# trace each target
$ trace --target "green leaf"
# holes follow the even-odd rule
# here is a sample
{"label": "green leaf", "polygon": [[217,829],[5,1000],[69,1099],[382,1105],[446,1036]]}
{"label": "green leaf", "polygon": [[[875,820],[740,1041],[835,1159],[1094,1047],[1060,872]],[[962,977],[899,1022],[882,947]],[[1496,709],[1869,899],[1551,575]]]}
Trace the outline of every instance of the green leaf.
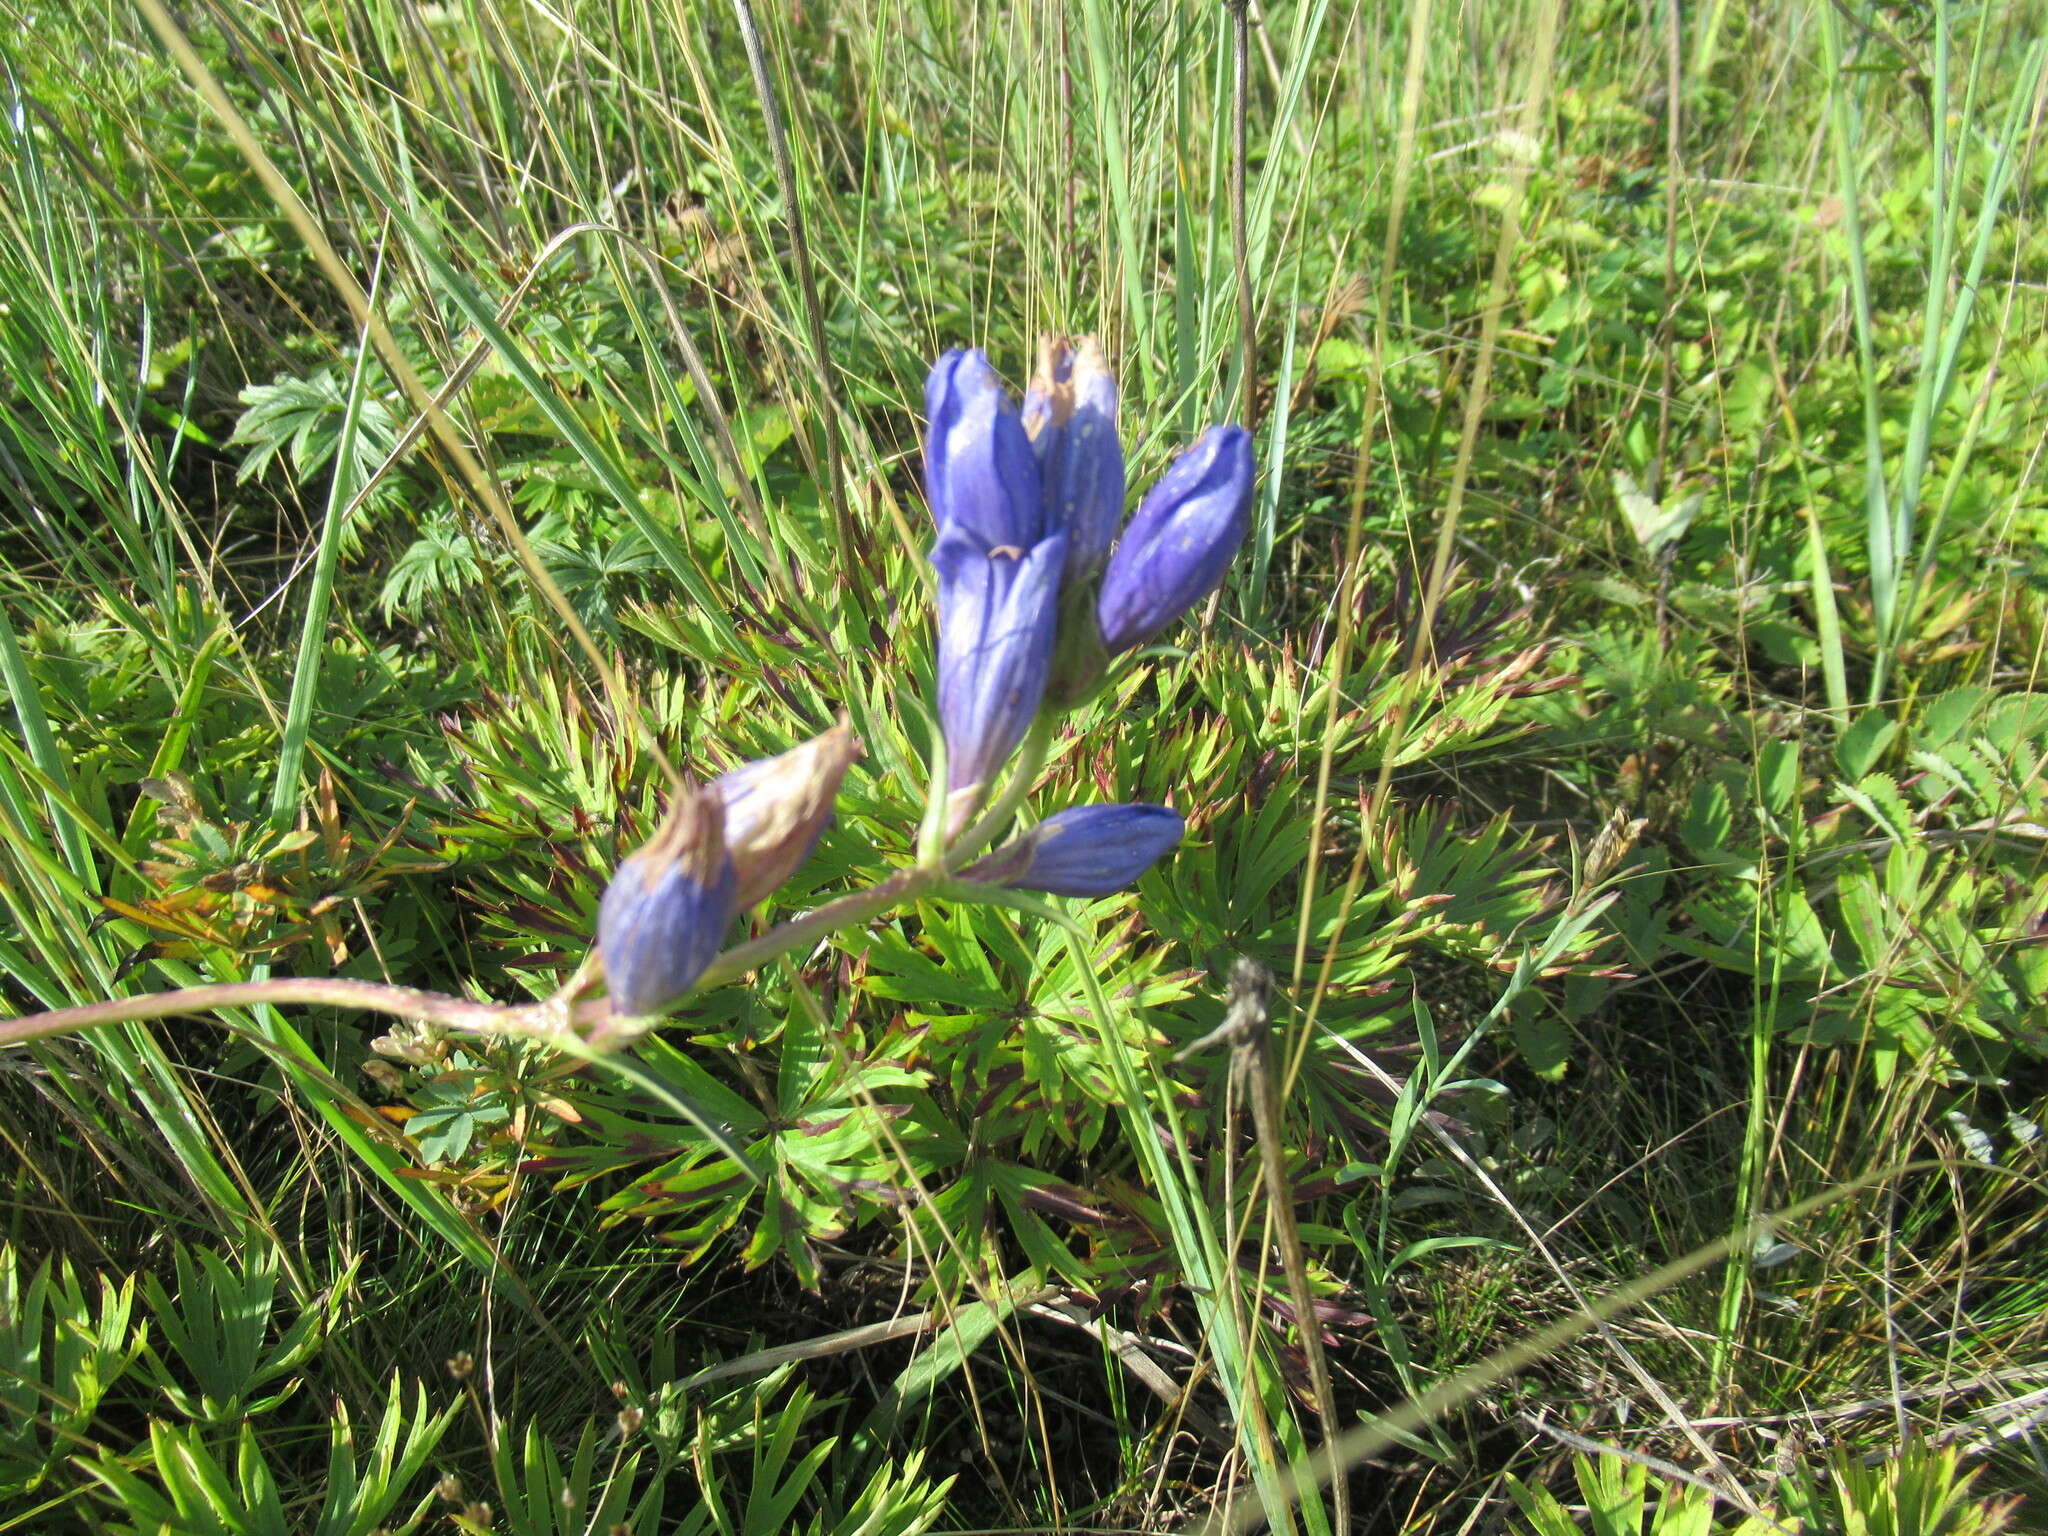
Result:
{"label": "green leaf", "polygon": [[1704,779],[1695,785],[1687,812],[1680,825],[1680,835],[1691,850],[1703,859],[1711,859],[1728,852],[1733,826],[1733,817],[1728,789],[1718,779]]}
{"label": "green leaf", "polygon": [[1660,504],[1644,493],[1626,470],[1616,470],[1613,474],[1613,484],[1618,502],[1634,535],[1645,551],[1654,558],[1660,555],[1681,537],[1704,505],[1705,493],[1696,492],[1674,501]]}
{"label": "green leaf", "polygon": [[1554,1011],[1545,1008],[1526,1011],[1516,1010],[1511,1021],[1513,1034],[1527,1064],[1542,1080],[1554,1082],[1562,1080],[1569,1066],[1573,1038],[1571,1032]]}
{"label": "green leaf", "polygon": [[1835,745],[1836,762],[1846,777],[1852,781],[1861,779],[1881,757],[1897,733],[1897,725],[1877,708],[1866,709],[1841,735]]}
{"label": "green leaf", "polygon": [[1785,817],[1791,814],[1796,803],[1799,783],[1799,754],[1797,742],[1773,738],[1765,743],[1759,755],[1757,781],[1761,804],[1774,816]]}

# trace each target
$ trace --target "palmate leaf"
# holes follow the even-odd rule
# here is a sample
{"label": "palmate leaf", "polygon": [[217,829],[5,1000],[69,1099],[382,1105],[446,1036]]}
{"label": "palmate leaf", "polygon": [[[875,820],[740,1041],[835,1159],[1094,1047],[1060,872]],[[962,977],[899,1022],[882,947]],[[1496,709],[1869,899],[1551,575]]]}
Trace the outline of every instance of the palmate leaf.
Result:
{"label": "palmate leaf", "polygon": [[209,1250],[179,1247],[174,1255],[178,1289],[174,1299],[154,1275],[145,1274],[142,1283],[156,1329],[181,1369],[175,1373],[153,1348],[144,1354],[149,1372],[167,1399],[185,1416],[214,1425],[266,1412],[291,1394],[295,1381],[259,1398],[256,1390],[291,1374],[313,1354],[337,1313],[349,1280],[347,1274],[330,1292],[325,1306],[306,1309],[270,1341],[274,1300],[279,1278],[278,1258],[274,1248],[252,1248],[232,1262]]}
{"label": "palmate leaf", "polygon": [[[662,1528],[665,1479],[653,1477],[638,1499],[633,1497],[642,1457],[637,1451],[617,1457],[607,1449],[596,1422],[587,1422],[566,1467],[538,1422],[528,1422],[523,1438],[502,1426],[492,1443],[491,1470],[504,1530],[514,1536],[584,1536],[587,1532],[625,1533],[629,1536],[652,1536]],[[710,1524],[709,1512],[699,1509],[679,1528],[688,1531]]]}
{"label": "palmate leaf", "polygon": [[32,1491],[91,1426],[107,1393],[128,1371],[146,1344],[146,1330],[134,1321],[134,1282],[127,1278],[117,1286],[102,1277],[93,1296],[68,1262],[44,1258],[26,1277],[16,1248],[0,1244],[0,1486],[22,1496]]}
{"label": "palmate leaf", "polygon": [[869,968],[862,985],[871,995],[912,1005],[907,1015],[914,1023],[945,1016],[937,1010],[992,1015],[1016,1010],[1022,1003],[1021,986],[998,975],[993,959],[976,934],[985,926],[993,937],[1002,920],[984,910],[959,907],[934,911],[920,933],[923,947],[906,939],[901,924],[876,927],[862,941]]}
{"label": "palmate leaf", "polygon": [[[329,1422],[329,1454],[318,1514],[300,1510],[287,1522],[279,1480],[252,1423],[241,1423],[231,1469],[218,1458],[202,1426],[176,1426],[161,1420],[150,1421],[147,1454],[120,1456],[105,1450],[78,1462],[119,1516],[100,1527],[121,1536],[156,1536],[169,1530],[196,1536],[278,1536],[285,1531],[306,1531],[312,1536],[369,1536],[380,1530],[415,1531],[427,1503],[414,1488],[436,1446],[462,1405],[456,1402],[437,1415],[430,1413],[423,1387],[416,1387],[409,1406],[395,1374],[377,1428],[360,1461],[346,1409],[338,1409]],[[411,1519],[395,1513],[409,1491],[417,1498]]]}
{"label": "palmate leaf", "polygon": [[1449,629],[1441,636],[1421,696],[1404,708],[1406,649],[1392,636],[1362,639],[1330,710],[1330,682],[1290,652],[1245,646],[1232,655],[1213,650],[1190,672],[1200,700],[1161,699],[1162,720],[1195,703],[1202,718],[1221,718],[1245,749],[1239,775],[1197,782],[1237,786],[1263,776],[1251,771],[1255,759],[1278,752],[1278,775],[1305,790],[1312,789],[1315,765],[1328,750],[1340,786],[1349,790],[1386,762],[1405,767],[1458,753],[1463,759],[1495,750],[1535,728],[1535,706],[1526,701],[1566,686],[1573,680],[1544,666],[1551,650],[1541,642],[1495,654],[1483,648],[1461,649],[1465,639]]}
{"label": "palmate leaf", "polygon": [[444,504],[432,509],[416,538],[394,559],[378,596],[378,609],[387,623],[397,616],[419,618],[436,602],[457,596],[476,586],[502,568],[502,562],[476,540],[451,507]]}
{"label": "palmate leaf", "polygon": [[[1049,1142],[1084,1149],[1096,1144],[1119,1097],[1101,1057],[1100,1036],[1080,978],[1062,936],[1039,925],[1021,926],[997,909],[958,905],[928,908],[919,937],[933,953],[928,955],[893,928],[876,929],[865,940],[866,988],[873,995],[912,1003],[903,1016],[917,1059],[938,1074],[982,1145],[1008,1145],[1021,1140],[1033,1156]],[[1133,946],[1134,926],[1098,928],[1089,964],[1120,1012],[1114,1023],[1129,1049],[1140,1056],[1164,1043],[1165,1037],[1146,1023],[1145,1013],[1187,996],[1189,975],[1159,976],[1163,956]],[[1126,910],[1119,896],[1082,911],[1112,918]]]}
{"label": "palmate leaf", "polygon": [[781,1032],[772,1105],[733,1091],[675,1045],[656,1039],[643,1042],[640,1073],[717,1124],[743,1165],[696,1125],[648,1120],[645,1100],[628,1113],[591,1101],[579,1106],[596,1147],[568,1145],[527,1165],[574,1184],[639,1165],[656,1164],[604,1202],[614,1217],[646,1221],[693,1260],[752,1212],[758,1221],[741,1257],[750,1268],[782,1254],[808,1287],[822,1280],[811,1242],[840,1234],[885,1208],[905,1179],[889,1135],[924,1167],[928,1148],[960,1145],[958,1136],[936,1121],[924,1092],[927,1076],[880,1052],[867,1052],[840,1009],[834,1028],[842,1045],[836,1049],[799,1000],[790,1000]]}
{"label": "palmate leaf", "polygon": [[1394,910],[1408,917],[1411,932],[1450,952],[1490,963],[1501,957],[1517,932],[1558,905],[1564,899],[1541,841],[1515,828],[1505,813],[1474,827],[1456,823],[1449,803],[1439,802],[1395,810],[1374,822],[1375,835],[1366,839],[1367,863],[1377,881],[1386,884]]}
{"label": "palmate leaf", "polygon": [[[236,477],[243,482],[260,475],[280,453],[285,453],[300,477],[315,474],[332,460],[341,440],[348,390],[347,381],[333,369],[322,368],[304,377],[283,376],[270,383],[246,385],[238,397],[245,408],[228,443],[249,448]],[[351,483],[362,484],[389,455],[398,435],[388,404],[372,394],[361,402],[356,430],[357,472]]]}

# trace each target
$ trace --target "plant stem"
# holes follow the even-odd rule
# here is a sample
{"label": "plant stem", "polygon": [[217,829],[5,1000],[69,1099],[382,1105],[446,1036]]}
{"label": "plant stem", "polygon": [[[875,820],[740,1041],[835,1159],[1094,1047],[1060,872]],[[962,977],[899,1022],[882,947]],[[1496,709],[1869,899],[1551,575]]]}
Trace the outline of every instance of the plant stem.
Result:
{"label": "plant stem", "polygon": [[[495,1005],[425,990],[349,978],[283,978],[181,988],[27,1015],[0,1023],[0,1048],[73,1033],[103,1025],[241,1007],[298,1004],[362,1010],[430,1022],[463,1034],[518,1035],[559,1044],[569,1040],[577,1016],[573,986],[535,1004]],[[759,968],[776,958],[929,891],[946,879],[941,871],[921,867],[903,871],[870,888],[850,894],[723,952],[703,973],[692,991],[699,991]]]}
{"label": "plant stem", "polygon": [[1034,786],[1048,755],[1056,721],[1050,711],[1043,711],[1035,719],[1019,749],[1011,774],[999,799],[946,848],[944,858],[946,870],[955,870],[1005,830]]}
{"label": "plant stem", "polygon": [[566,1000],[560,995],[535,1004],[500,1006],[418,989],[354,979],[331,978],[292,978],[195,986],[59,1009],[0,1022],[0,1047],[64,1035],[103,1025],[240,1007],[298,1004],[357,1009],[432,1022],[463,1033],[525,1034],[540,1037],[564,1032],[570,1016]]}
{"label": "plant stem", "polygon": [[865,890],[848,895],[783,924],[753,940],[730,948],[713,960],[692,989],[700,991],[756,969],[785,954],[818,941],[839,928],[846,927],[929,892],[945,880],[942,871],[917,866],[901,872]]}
{"label": "plant stem", "polygon": [[[1255,1340],[1244,1333],[1224,1289],[1237,1283],[1235,1268],[1220,1242],[1200,1192],[1200,1180],[1188,1152],[1190,1142],[1177,1114],[1172,1083],[1159,1080],[1155,1062],[1153,1090],[1147,1091],[1096,974],[1085,931],[1071,915],[1034,895],[950,880],[934,887],[933,893],[945,899],[1003,906],[1048,922],[1060,930],[1097,1027],[1104,1059],[1121,1099],[1127,1134],[1151,1182],[1217,1362],[1217,1380],[1231,1409],[1263,1508],[1275,1531],[1293,1529],[1271,1443],[1255,1433],[1254,1424],[1263,1417],[1265,1389],[1271,1382],[1259,1368]],[[1165,1122],[1164,1129],[1152,1119],[1155,1106]]]}

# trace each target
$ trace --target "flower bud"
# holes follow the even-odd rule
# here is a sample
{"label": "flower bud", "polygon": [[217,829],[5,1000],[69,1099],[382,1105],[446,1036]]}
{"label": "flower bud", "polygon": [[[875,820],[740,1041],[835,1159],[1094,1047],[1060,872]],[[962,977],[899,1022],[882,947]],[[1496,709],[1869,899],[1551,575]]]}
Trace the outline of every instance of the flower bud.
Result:
{"label": "flower bud", "polygon": [[736,905],[744,910],[781,888],[811,854],[831,818],[834,800],[848,766],[862,751],[848,724],[842,724],[778,756],[750,762],[716,779],[711,786],[723,804],[725,845],[736,875]]}
{"label": "flower bud", "polygon": [[599,946],[613,1012],[626,1018],[653,1015],[685,993],[714,957],[735,910],[737,878],[725,846],[723,805],[715,790],[686,788],[677,795],[664,824],[650,841],[622,862],[601,899],[598,922]]}
{"label": "flower bud", "polygon": [[989,548],[1028,547],[1037,543],[1043,531],[1042,491],[1038,465],[1016,409],[981,351],[954,349],[938,360],[926,383],[927,431],[925,447],[925,472],[928,501],[940,534],[957,525],[970,529]]}
{"label": "flower bud", "polygon": [[1066,574],[1070,581],[1094,573],[1106,559],[1122,513],[1125,488],[1124,460],[1117,433],[1117,386],[1095,337],[1083,338],[1077,347],[1064,337],[1045,337],[1040,344],[1039,359],[1020,417],[1031,442],[1040,474],[1045,531],[1066,533],[1068,540]]}
{"label": "flower bud", "polygon": [[1076,897],[1104,896],[1128,887],[1182,839],[1184,818],[1167,807],[1147,803],[1079,806],[1052,815],[1011,844],[991,854],[964,872],[962,879]]}
{"label": "flower bud", "polygon": [[1110,559],[1096,609],[1104,644],[1112,654],[1143,643],[1159,634],[1218,586],[1248,528],[1254,473],[1251,435],[1242,428],[1231,425],[1210,427],[1194,445],[1177,457],[1143,499]]}

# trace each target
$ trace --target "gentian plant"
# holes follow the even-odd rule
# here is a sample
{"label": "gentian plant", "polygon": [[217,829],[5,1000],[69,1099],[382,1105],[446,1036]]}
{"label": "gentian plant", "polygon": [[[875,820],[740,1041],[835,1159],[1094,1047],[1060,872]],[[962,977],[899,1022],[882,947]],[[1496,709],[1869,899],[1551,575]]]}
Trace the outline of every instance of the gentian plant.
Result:
{"label": "gentian plant", "polygon": [[614,1051],[693,991],[733,977],[923,895],[1045,911],[1028,892],[1096,898],[1128,887],[1181,840],[1183,819],[1164,805],[1071,806],[1017,830],[1061,715],[1096,691],[1118,658],[1160,636],[1219,585],[1247,530],[1254,471],[1251,436],[1239,426],[1212,426],[1170,464],[1118,535],[1127,488],[1115,381],[1096,342],[1047,339],[1020,407],[979,350],[953,349],[932,367],[925,389],[924,481],[936,532],[929,556],[936,575],[936,723],[926,807],[911,867],[730,947],[722,947],[736,914],[780,890],[815,848],[859,744],[845,723],[779,756],[747,764],[705,785],[679,784],[653,837],[622,861],[599,902],[596,947],[563,989],[539,1003],[503,1006],[345,977],[291,978],[196,987],[39,1014],[0,1024],[0,1045],[130,1019],[266,1003],[302,1002],[378,1010],[456,1033],[529,1036],[584,1055]]}
{"label": "gentian plant", "polygon": [[[891,903],[925,891],[973,901],[1007,889],[1096,898],[1127,887],[1178,843],[1185,826],[1177,813],[1160,805],[1098,805],[1063,809],[978,861],[973,856],[1011,827],[1034,783],[1060,715],[1099,686],[1109,660],[1162,634],[1219,585],[1247,530],[1254,473],[1250,435],[1238,426],[1213,426],[1170,464],[1118,538],[1126,485],[1115,382],[1094,340],[1047,339],[1022,407],[1012,400],[980,350],[955,349],[938,360],[926,382],[925,484],[936,535],[929,555],[937,577],[936,711],[940,728],[917,864],[899,878],[813,914],[854,922],[881,896]],[[679,813],[622,867],[605,899],[598,944],[614,1010],[624,1018],[658,1010],[701,977],[811,936],[804,918],[714,961],[711,944],[682,941],[681,931],[710,924],[722,932],[732,909],[729,871],[713,850],[732,825],[721,827],[695,817],[696,842],[684,841]],[[843,748],[813,751],[762,794],[799,798],[807,809],[789,817],[791,843],[815,835],[818,815],[851,757]]]}

